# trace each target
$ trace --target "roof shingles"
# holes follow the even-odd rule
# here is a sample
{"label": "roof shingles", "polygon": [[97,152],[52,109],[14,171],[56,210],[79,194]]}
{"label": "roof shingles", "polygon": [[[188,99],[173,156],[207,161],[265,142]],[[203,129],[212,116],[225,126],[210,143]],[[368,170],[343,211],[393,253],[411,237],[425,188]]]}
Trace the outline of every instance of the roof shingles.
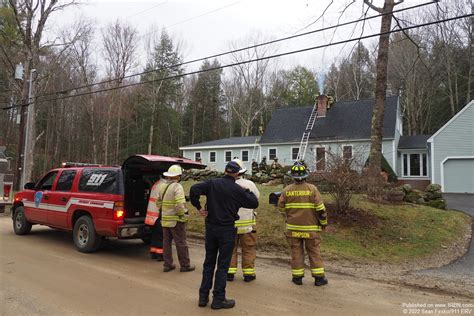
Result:
{"label": "roof shingles", "polygon": [[[318,118],[311,133],[310,140],[339,140],[370,139],[371,133],[371,122],[374,99],[368,99],[345,102],[337,102],[329,109],[325,117]],[[284,143],[299,142],[305,130],[313,106],[302,107],[282,108],[274,110],[271,119],[265,131],[260,140],[260,144],[269,143]],[[398,97],[387,97],[385,104],[383,136],[386,139],[394,138],[397,112]]]}

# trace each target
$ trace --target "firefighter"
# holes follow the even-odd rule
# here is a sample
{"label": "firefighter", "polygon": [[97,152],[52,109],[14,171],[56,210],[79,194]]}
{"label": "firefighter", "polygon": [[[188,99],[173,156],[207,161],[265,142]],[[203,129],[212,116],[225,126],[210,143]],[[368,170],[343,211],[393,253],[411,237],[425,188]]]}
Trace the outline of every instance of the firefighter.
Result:
{"label": "firefighter", "polygon": [[260,172],[264,173],[265,175],[267,172],[267,167],[266,156],[264,156],[261,161],[259,165]]}
{"label": "firefighter", "polygon": [[189,272],[195,270],[195,266],[190,264],[189,253],[186,238],[186,223],[188,220],[188,212],[186,208],[186,204],[184,190],[182,186],[179,182],[182,174],[182,168],[178,165],[173,165],[164,173],[165,179],[159,183],[159,197],[156,204],[161,207],[161,219],[163,230],[163,246],[164,272],[169,272],[177,267],[173,264],[172,247],[172,241],[175,241],[178,259],[180,266],[180,272]]}
{"label": "firefighter", "polygon": [[[256,241],[257,237],[255,228],[256,222],[256,215],[254,209],[244,208],[240,208],[238,212],[239,219],[235,221],[235,226],[237,229],[237,235],[235,238],[235,244],[231,261],[227,276],[227,281],[233,281],[234,277],[237,272],[238,258],[237,250],[240,244],[242,255],[242,262],[241,264],[245,282],[250,282],[256,279],[255,269],[256,247]],[[258,199],[260,194],[255,184],[251,181],[243,178],[243,176],[247,170],[239,159],[233,159],[241,168],[236,183],[244,189],[250,190]]]}
{"label": "firefighter", "polygon": [[304,265],[304,249],[305,247],[309,258],[311,274],[315,279],[315,286],[321,286],[329,283],[325,277],[324,266],[320,254],[321,232],[327,224],[327,216],[321,196],[317,188],[313,184],[306,183],[305,179],[309,176],[305,166],[298,161],[291,167],[290,174],[295,182],[284,188],[277,204],[286,217],[286,230],[285,234],[291,250],[291,254],[292,282],[298,285],[302,285],[302,281],[305,272]]}
{"label": "firefighter", "polygon": [[252,175],[254,175],[258,173],[259,171],[259,167],[257,161],[254,159],[252,159],[251,168],[252,166]]}
{"label": "firefighter", "polygon": [[145,220],[145,224],[152,226],[152,232],[149,251],[152,260],[163,261],[163,232],[161,223],[160,212],[159,208],[156,203],[159,196],[159,192],[158,188],[160,180],[158,180],[152,187],[147,208],[147,212]]}
{"label": "firefighter", "polygon": [[281,171],[282,166],[281,165],[278,161],[278,159],[276,156],[273,160],[271,167],[271,175],[276,176],[274,175],[278,175]]}

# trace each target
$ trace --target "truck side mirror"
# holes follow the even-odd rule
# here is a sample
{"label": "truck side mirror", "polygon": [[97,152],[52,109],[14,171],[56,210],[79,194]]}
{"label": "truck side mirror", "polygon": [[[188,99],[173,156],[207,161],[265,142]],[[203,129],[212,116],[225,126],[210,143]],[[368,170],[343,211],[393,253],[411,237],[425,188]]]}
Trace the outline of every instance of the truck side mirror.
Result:
{"label": "truck side mirror", "polygon": [[29,182],[24,185],[24,189],[29,190],[34,190],[35,188],[35,183],[33,182]]}
{"label": "truck side mirror", "polygon": [[278,205],[278,201],[280,196],[281,196],[281,192],[274,192],[269,195],[269,204],[272,204],[276,206]]}

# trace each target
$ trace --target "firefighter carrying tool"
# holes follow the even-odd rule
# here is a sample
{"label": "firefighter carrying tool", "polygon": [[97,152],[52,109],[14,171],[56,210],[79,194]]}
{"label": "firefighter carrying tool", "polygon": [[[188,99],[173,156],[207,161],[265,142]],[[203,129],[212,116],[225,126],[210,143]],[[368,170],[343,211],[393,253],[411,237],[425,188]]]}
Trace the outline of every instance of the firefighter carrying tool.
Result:
{"label": "firefighter carrying tool", "polygon": [[[256,279],[255,269],[256,249],[256,244],[257,234],[255,229],[256,221],[256,215],[253,209],[245,208],[240,208],[238,212],[239,219],[235,221],[235,226],[237,229],[237,235],[235,238],[235,243],[231,261],[227,276],[227,281],[233,281],[234,277],[237,272],[238,258],[238,248],[240,244],[242,255],[242,262],[241,264],[245,282],[250,282]],[[243,176],[247,170],[240,159],[233,159],[240,167],[239,176],[235,182],[244,189],[248,189],[259,199],[260,194],[256,186],[252,181],[243,178]]]}
{"label": "firefighter carrying tool", "polygon": [[163,261],[163,232],[161,222],[160,213],[160,209],[157,205],[157,201],[160,195],[159,186],[160,180],[158,180],[152,187],[149,199],[145,221],[146,225],[152,226],[152,232],[149,252],[152,260]]}
{"label": "firefighter carrying tool", "polygon": [[304,276],[304,249],[305,247],[309,258],[311,274],[315,279],[315,286],[321,286],[328,283],[325,275],[323,263],[320,254],[321,232],[327,224],[327,216],[321,196],[317,188],[313,184],[306,183],[305,179],[309,176],[305,166],[298,162],[292,166],[290,175],[296,182],[285,187],[279,199],[278,204],[282,213],[286,215],[286,237],[291,250],[291,254],[292,282],[298,285],[302,285],[302,280]]}

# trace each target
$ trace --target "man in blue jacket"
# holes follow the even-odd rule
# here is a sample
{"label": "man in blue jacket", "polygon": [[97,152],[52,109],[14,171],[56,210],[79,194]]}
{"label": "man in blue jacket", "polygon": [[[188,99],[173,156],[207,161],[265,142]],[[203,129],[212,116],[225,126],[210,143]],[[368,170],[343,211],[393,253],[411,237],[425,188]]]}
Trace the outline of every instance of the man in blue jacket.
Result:
{"label": "man in blue jacket", "polygon": [[[201,215],[206,218],[205,246],[206,254],[205,260],[203,266],[203,276],[201,286],[199,292],[199,307],[205,307],[209,300],[209,293],[212,286],[215,267],[217,262],[217,269],[215,273],[215,279],[213,293],[213,301],[211,305],[212,309],[231,308],[235,306],[235,300],[227,299],[225,291],[227,274],[231,259],[235,241],[236,230],[235,225],[235,221],[239,219],[238,210],[242,207],[254,209],[258,207],[258,200],[256,196],[248,190],[244,189],[234,182],[239,175],[240,167],[236,162],[232,161],[226,165],[224,177],[210,180],[193,185],[190,190],[190,198],[192,205],[198,209]],[[207,203],[205,207],[202,207],[199,199],[201,195],[207,196]]]}

